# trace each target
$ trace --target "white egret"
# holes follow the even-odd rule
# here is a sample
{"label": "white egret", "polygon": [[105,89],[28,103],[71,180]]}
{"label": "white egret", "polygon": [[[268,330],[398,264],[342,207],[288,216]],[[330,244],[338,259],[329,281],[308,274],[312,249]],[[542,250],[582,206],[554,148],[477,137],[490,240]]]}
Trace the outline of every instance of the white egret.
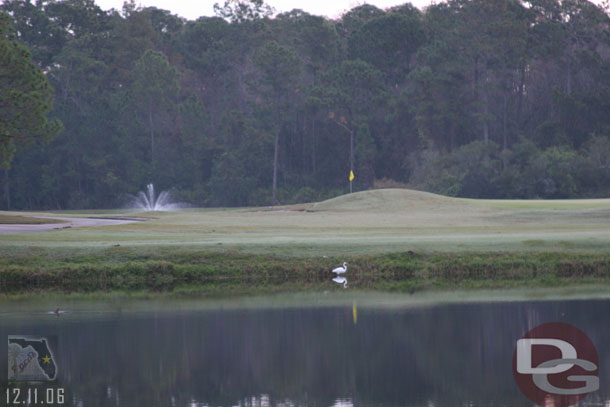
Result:
{"label": "white egret", "polygon": [[333,273],[341,274],[346,272],[347,268],[347,262],[343,262],[343,266],[338,267],[332,270]]}
{"label": "white egret", "polygon": [[339,276],[332,279],[335,283],[343,284],[344,289],[345,288],[347,288],[347,279],[344,277]]}

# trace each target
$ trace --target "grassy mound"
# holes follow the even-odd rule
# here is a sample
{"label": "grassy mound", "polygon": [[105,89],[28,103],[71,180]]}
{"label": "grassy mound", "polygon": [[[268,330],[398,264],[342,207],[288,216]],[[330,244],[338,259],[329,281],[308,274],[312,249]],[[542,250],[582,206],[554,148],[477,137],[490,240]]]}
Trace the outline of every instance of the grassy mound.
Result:
{"label": "grassy mound", "polygon": [[344,195],[324,201],[313,204],[311,209],[315,211],[377,211],[390,212],[413,211],[424,211],[439,210],[472,207],[481,208],[477,204],[468,200],[448,197],[427,192],[405,189],[380,189],[353,193]]}

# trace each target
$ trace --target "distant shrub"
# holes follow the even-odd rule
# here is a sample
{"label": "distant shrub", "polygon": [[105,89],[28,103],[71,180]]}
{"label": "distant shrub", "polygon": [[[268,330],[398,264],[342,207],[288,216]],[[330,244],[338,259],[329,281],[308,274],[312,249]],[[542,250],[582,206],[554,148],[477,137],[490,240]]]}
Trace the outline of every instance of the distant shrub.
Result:
{"label": "distant shrub", "polygon": [[258,188],[249,194],[247,202],[248,202],[248,206],[267,206],[273,204],[271,190],[263,188]]}
{"label": "distant shrub", "polygon": [[599,194],[610,177],[610,170],[606,167],[610,160],[607,156],[610,152],[610,143],[602,138],[595,138],[580,153],[565,147],[550,147],[542,150],[529,140],[523,140],[507,149],[501,151],[495,143],[478,141],[463,146],[447,154],[423,154],[418,157],[410,157],[411,175],[410,183],[413,187],[445,195],[476,198],[501,198],[514,199],[541,198],[546,199],[569,198],[589,194],[594,190]]}
{"label": "distant shrub", "polygon": [[410,188],[407,184],[387,178],[384,178],[380,179],[375,179],[373,183],[373,189],[397,188]]}
{"label": "distant shrub", "polygon": [[463,196],[487,198],[497,195],[497,188],[494,182],[501,169],[501,162],[498,155],[498,147],[494,142],[485,143],[481,141],[476,141],[461,147],[446,155],[426,154],[415,166],[412,177],[413,184],[429,191],[449,196]]}
{"label": "distant shrub", "polygon": [[308,187],[304,187],[295,192],[294,199],[295,203],[305,203],[314,202],[319,201],[320,193],[312,188]]}
{"label": "distant shrub", "polygon": [[551,147],[534,158],[529,167],[525,175],[529,179],[532,184],[533,188],[532,194],[542,198],[567,198],[575,196],[580,192],[580,173],[584,168],[584,159],[576,152],[566,148],[556,147]]}

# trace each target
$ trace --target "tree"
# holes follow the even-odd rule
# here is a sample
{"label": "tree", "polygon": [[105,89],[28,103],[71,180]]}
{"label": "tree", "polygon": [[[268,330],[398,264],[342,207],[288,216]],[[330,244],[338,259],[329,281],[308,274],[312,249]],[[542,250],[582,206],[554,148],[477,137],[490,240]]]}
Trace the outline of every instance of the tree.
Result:
{"label": "tree", "polygon": [[47,141],[59,133],[61,129],[61,123],[57,120],[48,120],[47,115],[52,108],[53,98],[53,91],[41,70],[32,60],[31,55],[26,47],[18,43],[15,36],[14,28],[8,15],[0,12],[0,87],[1,91],[0,96],[0,166],[5,167],[7,207],[10,206],[10,192],[8,188],[8,169],[16,149],[17,142],[41,139]]}
{"label": "tree", "polygon": [[182,54],[186,64],[189,68],[200,74],[205,78],[212,77],[215,81],[225,72],[231,68],[232,50],[238,45],[231,36],[232,32],[230,24],[218,17],[202,17],[194,21],[188,22],[181,31],[179,35],[177,47]]}
{"label": "tree", "polygon": [[[319,96],[320,77],[327,69],[337,63],[342,52],[343,44],[333,23],[322,17],[311,15],[301,10],[296,9],[289,12],[280,14],[273,20],[273,34],[281,43],[294,49],[302,64],[302,86],[299,90],[299,94],[303,96],[299,105],[301,109],[295,114],[295,120],[292,134],[295,141],[295,150],[290,161],[300,168],[300,177],[304,175],[303,170],[307,169],[310,175],[314,175],[317,171],[317,141],[320,131],[319,121],[326,121],[326,113],[323,102]],[[313,181],[310,176],[308,182]]]}
{"label": "tree", "polygon": [[320,71],[337,62],[339,55],[339,51],[342,45],[334,25],[323,17],[311,15],[301,10],[295,9],[290,12],[281,14],[276,17],[274,22],[277,26],[277,33],[274,35],[279,38],[281,43],[293,48],[303,63],[304,67],[313,76],[312,80],[313,84],[317,84],[318,74]]}
{"label": "tree", "polygon": [[89,35],[93,35],[109,28],[110,18],[93,0],[64,0],[60,1],[52,0],[44,4],[44,12],[51,20],[54,24],[62,30],[66,39],[75,38],[80,38]]}
{"label": "tree", "polygon": [[364,61],[358,60],[347,60],[329,70],[324,77],[324,97],[331,111],[329,117],[332,121],[349,133],[349,161],[350,171],[355,171],[355,135],[360,126],[366,123],[379,105],[383,91],[382,73]]}
{"label": "tree", "polygon": [[37,139],[48,141],[61,131],[61,123],[57,120],[48,120],[47,115],[52,108],[53,92],[46,78],[40,69],[32,60],[31,55],[27,48],[17,42],[14,27],[8,15],[0,11],[0,87],[1,91],[0,96],[0,166],[5,169],[5,189],[4,193],[7,204],[7,210],[11,207],[9,170],[16,148],[17,142],[23,141],[27,143]]}
{"label": "tree", "polygon": [[216,14],[221,17],[229,20],[232,22],[242,23],[242,22],[260,19],[266,17],[268,17],[273,14],[273,8],[266,4],[265,4],[263,0],[225,0],[224,4],[222,7],[217,3],[214,4],[214,9]]}
{"label": "tree", "polygon": [[386,14],[372,19],[363,24],[349,39],[349,51],[351,59],[359,59],[367,62],[386,74],[387,79],[391,81],[391,86],[402,83],[410,67],[411,56],[424,41],[424,32],[421,25],[421,15],[416,9],[411,13],[396,13]]}
{"label": "tree", "polygon": [[147,50],[135,64],[133,71],[133,94],[136,107],[143,115],[146,121],[150,138],[151,164],[154,174],[157,167],[156,163],[157,157],[155,149],[155,134],[172,127],[175,116],[173,110],[177,100],[179,88],[177,72],[169,63],[165,55],[157,51]]}
{"label": "tree", "polygon": [[256,52],[253,59],[261,74],[257,86],[260,92],[266,97],[274,116],[275,132],[273,170],[272,197],[275,200],[277,193],[277,181],[279,158],[279,148],[282,123],[282,116],[289,107],[289,99],[296,89],[295,82],[300,71],[300,62],[294,51],[281,45],[275,41],[271,41],[266,43],[263,47]]}
{"label": "tree", "polygon": [[269,158],[273,148],[273,135],[256,128],[252,120],[241,112],[231,111],[221,119],[220,138],[219,142],[221,145],[213,166],[208,188],[212,194],[210,202],[216,205],[232,205],[241,206],[270,204],[268,193],[268,187],[272,170]]}
{"label": "tree", "polygon": [[339,24],[340,30],[347,38],[360,28],[368,21],[385,14],[384,11],[372,5],[367,4],[363,4],[352,9],[343,15]]}
{"label": "tree", "polygon": [[[2,46],[20,44],[31,51],[30,71],[3,65],[13,75],[33,75],[41,87],[22,103],[40,101],[47,116],[60,119],[66,129],[49,143],[36,142],[23,149],[26,141],[47,139],[42,132],[21,139],[22,130],[0,140],[4,157],[19,149],[10,162],[11,189],[4,192],[15,208],[91,208],[116,206],[122,193],[134,193],[153,178],[159,188],[175,187],[180,199],[198,205],[250,205],[330,197],[343,187],[352,168],[360,190],[382,177],[455,195],[502,198],[605,196],[609,194],[608,146],[610,131],[610,18],[605,10],[585,0],[449,0],[418,10],[409,4],[383,10],[369,5],[357,6],[335,21],[296,9],[273,17],[264,0],[218,0],[217,16],[188,21],[161,9],[136,7],[136,2],[128,0],[122,10],[102,11],[93,0],[0,0],[0,11],[5,11],[15,27],[13,37],[2,36]],[[0,113],[14,112],[14,97],[2,87]],[[22,55],[3,48],[0,62]],[[0,81],[14,87],[20,83],[5,74]],[[37,120],[23,120],[24,126],[37,127]],[[21,117],[38,114],[27,106]],[[13,123],[0,120],[3,129]]]}
{"label": "tree", "polygon": [[471,88],[467,85],[468,69],[467,64],[456,46],[451,33],[434,33],[433,28],[437,25],[443,27],[453,20],[443,6],[439,5],[439,9],[430,11],[428,25],[431,38],[429,43],[419,49],[415,57],[416,63],[408,78],[409,86],[406,92],[408,104],[407,108],[414,117],[417,133],[424,148],[431,147],[441,151],[451,151],[460,145],[470,141],[471,132],[469,123],[475,122],[472,112],[474,109]]}
{"label": "tree", "polygon": [[67,40],[67,33],[59,24],[51,19],[44,10],[42,2],[36,2],[34,3],[30,0],[6,0],[0,3],[0,12],[5,12],[10,15],[13,21],[18,39],[24,45],[28,47],[32,55],[33,60],[39,64],[44,69],[50,66],[55,55],[60,52]]}

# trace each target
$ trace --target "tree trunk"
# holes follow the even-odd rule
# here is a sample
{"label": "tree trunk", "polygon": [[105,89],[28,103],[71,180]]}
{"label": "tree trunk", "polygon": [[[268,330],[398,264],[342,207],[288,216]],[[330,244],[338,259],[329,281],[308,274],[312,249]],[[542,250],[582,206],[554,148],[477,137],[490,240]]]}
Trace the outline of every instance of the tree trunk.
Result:
{"label": "tree trunk", "polygon": [[479,83],[478,85],[479,79],[478,58],[479,57],[475,57],[474,63],[473,84],[473,95],[476,101],[477,100],[478,100],[479,95],[478,97],[479,89],[478,90]]}
{"label": "tree trunk", "polygon": [[508,106],[508,98],[505,91],[504,95],[503,106],[503,149],[507,149],[508,144],[507,123],[507,118],[508,112],[507,114]]}
{"label": "tree trunk", "polygon": [[276,133],[275,141],[274,146],[274,152],[273,175],[272,198],[274,202],[275,203],[277,192],[277,178],[278,170],[279,148],[279,144],[280,130],[278,129]]}
{"label": "tree trunk", "polygon": [[311,128],[312,139],[311,144],[312,142],[312,153],[311,157],[312,165],[312,173],[316,174],[316,144],[315,123],[315,116],[313,116],[312,119],[312,130]]}
{"label": "tree trunk", "polygon": [[[305,159],[305,153],[304,132],[299,132],[299,113],[295,110],[295,114],[293,126],[293,133],[298,144],[293,150],[292,157],[297,157],[296,151],[298,150],[300,154],[298,155],[299,159],[297,163],[291,167],[293,171],[296,166],[296,172],[300,174],[303,170]],[[293,160],[289,154],[287,161],[288,162]]]}
{"label": "tree trunk", "polygon": [[567,95],[571,95],[572,91],[573,71],[574,49],[574,45],[575,39],[574,41],[572,37],[568,38],[569,44],[567,48],[568,50],[567,74],[566,83],[566,91]]}
{"label": "tree trunk", "polygon": [[571,95],[572,91],[572,58],[570,54],[568,61],[567,67],[567,71],[566,90],[567,95]]}
{"label": "tree trunk", "polygon": [[7,207],[7,210],[10,210],[11,206],[10,191],[9,169],[5,169],[5,195]]}
{"label": "tree trunk", "polygon": [[281,128],[281,120],[280,122],[281,114],[278,108],[276,115],[276,122],[277,128],[274,145],[274,152],[273,175],[272,198],[274,204],[275,204],[277,193],[277,180],[279,160],[279,143]]}
{"label": "tree trunk", "polygon": [[451,152],[454,150],[456,143],[456,125],[455,120],[453,120],[451,121],[450,130],[450,135],[449,152]]}
{"label": "tree trunk", "polygon": [[238,102],[238,109],[241,111],[245,110],[244,109],[244,101],[246,92],[244,84],[242,72],[238,66],[237,72]]}
{"label": "tree trunk", "polygon": [[488,80],[487,61],[484,65],[484,70],[482,84],[482,100],[483,130],[483,138],[485,143],[489,143],[489,126],[488,121],[489,109]]}
{"label": "tree trunk", "polygon": [[526,68],[526,63],[524,61],[520,69],[520,75],[519,92],[517,110],[517,122],[519,130],[521,129],[521,120],[523,105],[523,101],[525,93]]}
{"label": "tree trunk", "polygon": [[149,123],[151,142],[151,162],[154,167],[155,158],[154,149],[155,151],[154,134],[153,122],[152,113],[152,105],[150,102],[149,107]]}
{"label": "tree trunk", "polygon": [[351,130],[350,131],[350,171],[353,171],[354,167],[354,133],[353,129]]}
{"label": "tree trunk", "polygon": [[483,139],[485,143],[489,143],[489,125],[487,119],[487,117],[489,113],[489,108],[488,103],[487,92],[485,89],[484,93],[483,108]]}
{"label": "tree trunk", "polygon": [[[354,168],[354,132],[353,128],[351,129],[350,130],[350,176]],[[351,180],[350,182],[350,194],[352,191],[352,186],[353,182]]]}

